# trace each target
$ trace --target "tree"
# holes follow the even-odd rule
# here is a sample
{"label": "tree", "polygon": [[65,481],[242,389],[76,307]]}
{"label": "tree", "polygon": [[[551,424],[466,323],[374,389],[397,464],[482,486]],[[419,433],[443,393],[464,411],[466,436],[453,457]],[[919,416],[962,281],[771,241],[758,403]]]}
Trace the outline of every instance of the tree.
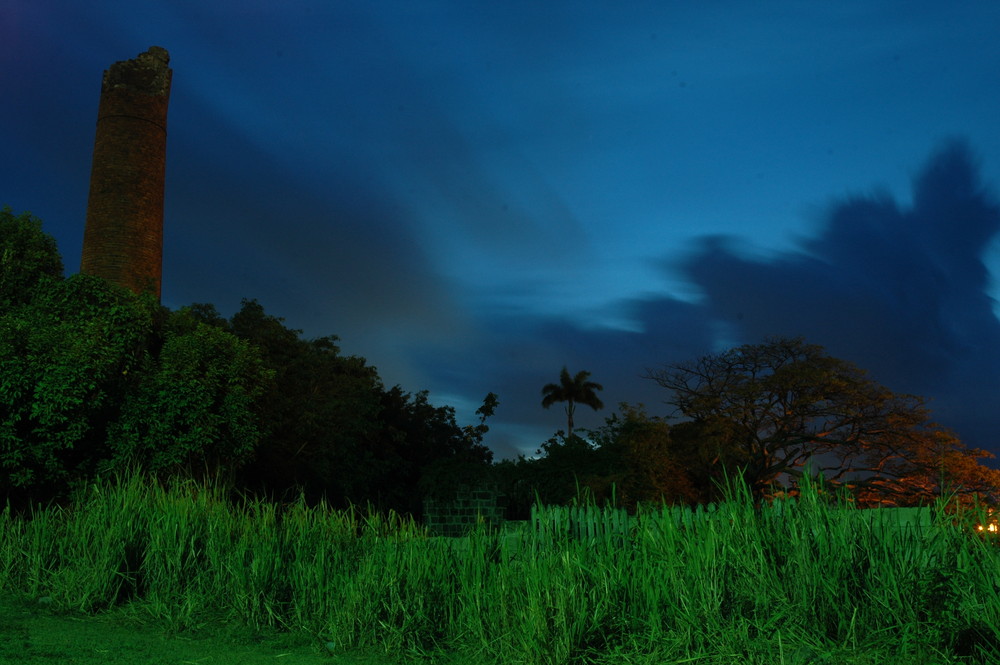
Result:
{"label": "tree", "polygon": [[79,274],[64,280],[50,280],[35,290],[32,299],[0,315],[0,489],[25,495],[43,493],[52,498],[65,490],[68,482],[92,473],[98,461],[107,457],[106,433],[108,426],[119,418],[121,405],[141,372],[160,308],[153,298],[137,296],[96,277]]}
{"label": "tree", "polygon": [[195,304],[184,309],[197,321],[225,330],[256,349],[260,353],[263,366],[275,376],[264,394],[258,414],[261,440],[248,464],[241,468],[236,479],[241,488],[258,495],[278,497],[291,492],[304,492],[310,501],[317,501],[325,494],[339,503],[346,497],[354,498],[372,482],[373,465],[367,440],[377,428],[382,388],[375,368],[368,366],[363,358],[341,355],[335,335],[305,340],[301,331],[287,327],[282,318],[268,314],[257,300],[244,299],[238,311],[227,321],[209,304]]}
{"label": "tree", "polygon": [[566,505],[582,491],[588,492],[591,497],[602,501],[606,498],[603,489],[612,479],[604,478],[609,472],[596,447],[580,436],[570,436],[559,430],[555,435],[542,444],[535,454],[543,455],[539,459],[526,460],[523,477],[527,482],[529,506],[537,497],[546,505]]}
{"label": "tree", "polygon": [[229,333],[199,321],[183,310],[169,315],[156,356],[148,355],[135,386],[124,397],[120,418],[108,429],[108,445],[114,455],[101,466],[109,470],[126,468],[133,464],[160,476],[193,475],[204,469],[211,475],[231,473],[249,461],[262,436],[259,409],[262,397],[272,384],[273,372],[264,367],[258,349]]}
{"label": "tree", "polygon": [[684,466],[678,461],[671,428],[663,418],[648,416],[643,406],[623,403],[619,405],[620,414],[612,414],[601,427],[587,434],[597,447],[600,476],[588,478],[587,483],[597,497],[609,497],[611,482],[615,483],[615,498],[618,505],[633,513],[641,503],[693,504],[697,501],[698,494]]}
{"label": "tree", "polygon": [[334,336],[308,340],[250,300],[228,321],[212,305],[194,305],[172,313],[148,295],[139,295],[83,273],[64,279],[55,243],[28,214],[16,217],[6,208],[0,212],[0,497],[15,498],[19,509],[38,499],[64,499],[73,485],[91,480],[95,473],[137,470],[163,476],[222,472],[233,489],[268,492],[305,489],[316,499],[324,495],[357,502],[372,500],[398,510],[419,506],[418,480],[428,467],[443,460],[462,460],[464,470],[489,466],[493,454],[482,443],[487,419],[499,403],[491,392],[479,412],[479,425],[458,427],[451,407],[432,407],[425,391],[414,396],[396,387],[385,391],[376,371],[361,357],[341,355]]}
{"label": "tree", "polygon": [[72,485],[104,473],[122,472],[134,468],[163,477],[191,473],[206,467],[212,472],[231,471],[247,460],[260,439],[259,403],[271,379],[256,348],[226,332],[200,322],[184,312],[170,313],[147,294],[138,295],[95,276],[79,274],[36,288],[33,299],[0,316],[0,488],[37,499],[63,497]]}
{"label": "tree", "polygon": [[946,496],[951,499],[948,506],[949,511],[961,506],[970,507],[978,497],[978,502],[996,505],[999,499],[1000,472],[981,465],[976,459],[996,457],[993,453],[980,449],[967,449],[952,432],[941,428],[929,428],[923,431],[911,432],[902,441],[891,437],[872,448],[865,461],[882,472],[865,483],[846,482],[847,486],[853,489],[859,503],[864,505],[917,506],[934,497]]}
{"label": "tree", "polygon": [[204,462],[230,467],[238,463],[257,442],[255,406],[267,378],[259,365],[259,354],[246,343],[185,313],[172,314],[148,294],[139,295],[94,276],[79,274],[63,279],[61,262],[54,240],[41,231],[41,223],[26,214],[16,218],[7,208],[0,212],[0,490],[21,509],[36,501],[65,499],[75,485],[91,480],[96,473],[129,470],[138,466],[140,471],[176,471],[185,466],[199,468]]}
{"label": "tree", "polygon": [[[439,457],[422,467],[419,483],[421,497],[443,500],[451,500],[460,486],[473,486],[496,481],[492,462],[493,452],[481,442],[490,428],[486,423],[487,419],[493,416],[500,402],[496,394],[490,392],[485,397],[483,403],[476,411],[479,421],[479,425],[467,425],[461,428],[463,435],[464,443],[447,456]],[[441,414],[453,415],[453,410],[448,410]]]}
{"label": "tree", "polygon": [[566,402],[567,424],[567,437],[573,437],[574,422],[573,418],[576,404],[580,403],[591,407],[596,411],[602,409],[604,405],[597,396],[595,391],[604,390],[602,385],[587,380],[591,373],[586,371],[581,371],[571,378],[565,366],[560,373],[560,384],[548,383],[542,389],[543,398],[542,405],[546,409],[557,402]]}
{"label": "tree", "polygon": [[63,266],[54,237],[42,231],[42,222],[26,212],[18,216],[14,215],[9,207],[2,207],[0,211],[0,314],[17,305],[27,303],[38,284],[47,278],[58,279],[63,278]]}
{"label": "tree", "polygon": [[443,463],[465,464],[470,472],[489,465],[493,453],[481,441],[488,428],[484,422],[497,406],[496,396],[490,393],[479,410],[480,425],[458,427],[453,407],[431,405],[426,390],[411,395],[398,386],[385,389],[376,371],[361,357],[341,355],[335,335],[305,340],[301,331],[287,327],[282,318],[267,314],[257,300],[244,300],[241,309],[227,321],[211,305],[197,304],[185,309],[198,321],[224,329],[260,350],[264,366],[274,373],[274,380],[265,394],[260,412],[262,438],[251,460],[235,478],[241,489],[262,496],[294,498],[300,491],[310,503],[324,499],[336,508],[372,503],[376,509],[419,514],[422,490],[420,482],[425,474],[443,476]]}
{"label": "tree", "polygon": [[724,467],[735,468],[746,465],[746,460],[734,442],[736,438],[731,435],[731,425],[720,418],[713,420],[696,420],[679,422],[672,425],[670,430],[671,440],[671,455],[683,469],[694,490],[694,503],[707,504],[722,501],[722,493],[718,483],[724,482]]}
{"label": "tree", "polygon": [[[822,347],[805,343],[801,338],[770,338],[762,344],[748,344],[691,362],[648,371],[646,376],[671,392],[669,403],[685,416],[714,434],[706,443],[715,448],[705,456],[728,467],[731,473],[741,466],[744,480],[759,503],[782,473],[800,479],[800,468],[810,459],[834,486],[848,473],[870,473],[871,477],[846,483],[857,492],[877,490],[903,496],[916,490],[902,482],[906,478],[924,477],[938,470],[931,460],[941,461],[941,455],[927,456],[928,447],[947,440],[939,427],[928,421],[929,413],[920,397],[893,393],[870,379],[863,371],[848,362],[828,356]],[[946,444],[954,454],[965,459],[982,451],[961,451],[956,438]],[[822,467],[824,455],[838,458],[836,464]]]}
{"label": "tree", "polygon": [[[430,401],[428,392],[407,393],[398,385],[382,392],[378,425],[364,441],[369,479],[364,488],[359,488],[359,496],[364,500],[371,500],[381,507],[416,515],[420,512],[422,494],[435,489],[430,485],[441,478],[441,465],[446,463],[470,467],[469,479],[479,475],[475,470],[490,466],[493,454],[476,436],[475,429],[462,428],[457,423],[453,406],[434,406]],[[492,412],[493,400],[488,395],[479,413],[483,425],[487,413]]]}

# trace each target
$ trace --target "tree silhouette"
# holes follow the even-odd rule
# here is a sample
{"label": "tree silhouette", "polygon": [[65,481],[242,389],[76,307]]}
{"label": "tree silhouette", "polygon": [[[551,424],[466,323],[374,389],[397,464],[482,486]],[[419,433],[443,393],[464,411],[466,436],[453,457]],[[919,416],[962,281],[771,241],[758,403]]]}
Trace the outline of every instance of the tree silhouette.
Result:
{"label": "tree silhouette", "polygon": [[701,459],[743,469],[743,477],[757,502],[768,495],[780,474],[785,473],[797,479],[802,477],[801,468],[810,457],[821,460],[820,455],[836,456],[837,460],[820,469],[835,486],[848,473],[875,474],[865,479],[844,480],[844,484],[859,493],[897,504],[928,490],[943,464],[952,479],[960,478],[966,490],[985,490],[1000,474],[986,469],[973,474],[974,458],[989,455],[983,451],[965,449],[955,437],[928,420],[929,412],[920,397],[894,393],[868,378],[864,371],[845,361],[827,355],[822,346],[807,344],[800,338],[772,338],[761,344],[749,344],[691,362],[648,371],[648,377],[673,394],[667,402],[693,422],[678,440],[692,439],[703,447]]}
{"label": "tree silhouette", "polygon": [[596,498],[610,498],[611,484],[615,484],[616,507],[621,507],[634,514],[639,503],[693,504],[698,502],[699,492],[692,481],[691,474],[682,462],[673,439],[672,429],[663,418],[647,415],[644,405],[620,403],[619,411],[606,419],[604,425],[587,433],[587,439],[596,446],[596,460],[597,472],[585,480]]}
{"label": "tree silhouette", "polygon": [[565,408],[568,420],[568,428],[567,437],[572,437],[574,425],[573,417],[576,403],[580,403],[592,407],[595,411],[603,408],[603,404],[597,396],[595,391],[604,389],[602,385],[587,380],[591,373],[586,371],[581,371],[571,378],[567,368],[563,366],[560,376],[560,384],[550,383],[545,385],[542,389],[543,398],[542,405],[546,409],[556,402],[566,402],[567,406]]}

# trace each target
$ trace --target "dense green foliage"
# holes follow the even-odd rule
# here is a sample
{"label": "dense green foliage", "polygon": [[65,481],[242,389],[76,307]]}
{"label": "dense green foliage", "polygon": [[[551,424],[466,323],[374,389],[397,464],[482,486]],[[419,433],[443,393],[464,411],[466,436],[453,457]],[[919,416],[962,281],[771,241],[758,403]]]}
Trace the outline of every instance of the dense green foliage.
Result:
{"label": "dense green foliage", "polygon": [[36,289],[30,301],[11,308],[0,316],[0,490],[20,504],[30,497],[41,501],[65,495],[71,486],[137,461],[150,471],[169,473],[210,465],[216,470],[235,466],[250,453],[260,437],[256,406],[271,375],[261,366],[258,350],[241,340],[182,314],[173,314],[160,307],[151,296],[138,296],[95,277],[80,274],[64,279],[52,279]]}
{"label": "dense green foliage", "polygon": [[369,452],[362,442],[373,428],[379,409],[378,396],[381,384],[374,368],[367,366],[363,358],[341,356],[333,336],[309,340],[301,339],[301,331],[287,328],[281,318],[267,314],[258,302],[245,299],[240,310],[228,321],[222,318],[211,305],[199,304],[186,309],[191,315],[232,335],[259,350],[264,366],[274,375],[267,387],[259,410],[260,426],[265,432],[251,459],[237,474],[237,485],[257,492],[281,497],[288,490],[303,490],[314,500],[323,492],[339,502],[346,496],[356,499],[371,481]]}
{"label": "dense green foliage", "polygon": [[376,371],[361,357],[341,355],[334,335],[306,341],[299,330],[286,328],[281,318],[268,315],[257,301],[245,300],[241,309],[227,322],[211,305],[199,304],[185,310],[194,316],[258,347],[274,377],[263,401],[260,420],[267,433],[255,450],[254,458],[236,474],[236,484],[255,493],[292,499],[301,491],[311,503],[323,499],[338,507],[370,503],[380,509],[420,515],[422,496],[442,487],[451,471],[482,473],[492,461],[492,452],[482,444],[486,419],[496,405],[495,396],[487,396],[478,426],[459,427],[453,407],[431,405],[427,391],[409,394],[398,385],[385,389]]}
{"label": "dense green foliage", "polygon": [[498,405],[494,395],[487,396],[478,426],[458,426],[453,408],[431,405],[427,392],[409,393],[398,386],[385,389],[375,369],[362,358],[342,355],[335,336],[307,339],[250,299],[227,321],[212,305],[196,304],[172,313],[154,300],[82,274],[65,279],[55,242],[33,217],[0,211],[0,493],[22,508],[30,502],[69,498],[74,487],[135,465],[159,477],[221,477],[234,491],[288,500],[302,493],[312,502],[325,498],[340,507],[370,503],[380,509],[420,514],[421,493],[445,486],[450,473],[480,474],[491,465],[492,453],[482,443],[486,419]]}
{"label": "dense green foliage", "polygon": [[145,360],[157,313],[155,303],[110,286],[99,278],[77,275],[64,280],[49,280],[31,299],[0,314],[0,489],[55,489],[75,476],[91,474],[98,460],[109,457],[107,430],[120,416],[121,406]]}
{"label": "dense green foliage", "polygon": [[698,500],[697,492],[684,464],[685,458],[675,441],[673,430],[663,418],[649,416],[642,405],[620,404],[619,413],[610,416],[602,427],[587,434],[601,452],[599,468],[601,472],[591,479],[590,485],[595,498],[607,497],[614,485],[616,504],[633,513],[640,503],[692,504]]}
{"label": "dense green foliage", "polygon": [[102,465],[105,470],[120,469],[135,461],[149,471],[171,474],[202,467],[212,473],[239,468],[249,459],[262,437],[259,414],[262,396],[271,382],[273,372],[264,367],[257,349],[247,342],[214,327],[198,321],[184,311],[168,315],[158,340],[161,344],[156,355],[147,354],[134,382],[121,402],[121,417],[108,428],[108,443],[114,455]]}
{"label": "dense green foliage", "polygon": [[[601,427],[571,436],[559,431],[537,450],[538,459],[527,459],[522,455],[516,460],[504,460],[497,464],[495,477],[509,500],[509,513],[517,519],[524,519],[536,498],[547,505],[564,505],[582,500],[593,500],[599,505],[613,505],[634,513],[640,504],[678,503],[691,504],[703,498],[695,488],[684,451],[678,447],[673,436],[673,430],[663,418],[648,416],[643,405],[619,404],[619,412],[609,416]],[[706,499],[715,500],[714,492]],[[711,487],[710,478],[704,482]]]}
{"label": "dense green foliage", "polygon": [[26,212],[16,217],[8,206],[0,209],[0,314],[15,306],[28,302],[37,285],[46,278],[62,278],[63,266],[54,238],[43,231],[41,221]]}

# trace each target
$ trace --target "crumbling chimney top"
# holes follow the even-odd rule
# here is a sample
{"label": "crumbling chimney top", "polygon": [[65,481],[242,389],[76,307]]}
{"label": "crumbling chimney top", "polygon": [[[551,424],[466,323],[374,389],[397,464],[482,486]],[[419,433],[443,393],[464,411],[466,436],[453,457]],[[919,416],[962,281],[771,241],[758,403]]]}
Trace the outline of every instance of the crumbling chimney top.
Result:
{"label": "crumbling chimney top", "polygon": [[170,84],[169,54],[166,49],[158,46],[151,46],[147,51],[130,60],[116,62],[104,73],[103,88],[106,90],[126,88],[142,93],[152,95],[162,95],[168,93]]}

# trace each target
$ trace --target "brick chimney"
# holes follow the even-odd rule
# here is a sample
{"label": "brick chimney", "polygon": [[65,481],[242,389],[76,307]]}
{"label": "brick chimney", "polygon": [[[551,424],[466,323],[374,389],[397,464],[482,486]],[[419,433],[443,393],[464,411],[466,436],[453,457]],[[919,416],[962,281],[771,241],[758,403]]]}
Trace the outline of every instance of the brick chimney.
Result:
{"label": "brick chimney", "polygon": [[166,148],[166,119],[172,72],[168,65],[170,56],[165,48],[153,46],[133,59],[114,63],[104,72],[99,106],[80,272],[102,277],[137,293],[150,291],[160,298],[162,265],[162,237]]}

